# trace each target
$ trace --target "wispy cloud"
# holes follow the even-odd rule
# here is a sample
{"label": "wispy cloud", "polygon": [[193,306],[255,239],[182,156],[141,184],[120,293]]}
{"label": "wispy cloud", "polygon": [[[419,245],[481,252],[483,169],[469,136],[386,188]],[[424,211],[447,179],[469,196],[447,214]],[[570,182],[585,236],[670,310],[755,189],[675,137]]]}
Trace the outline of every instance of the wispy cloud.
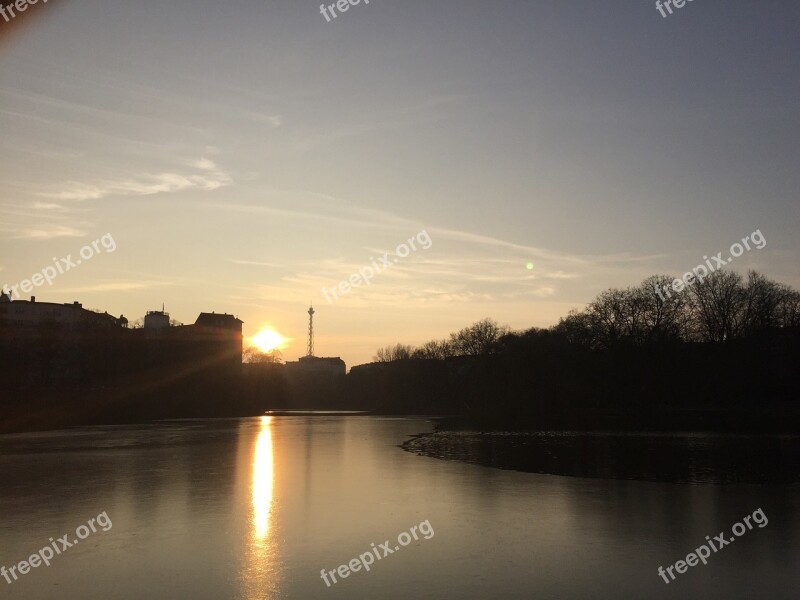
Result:
{"label": "wispy cloud", "polygon": [[250,214],[262,214],[308,221],[325,221],[342,225],[348,225],[373,229],[378,228],[396,230],[401,230],[401,224],[411,227],[415,226],[415,221],[399,218],[387,213],[383,214],[376,211],[360,210],[342,203],[325,205],[311,203],[305,203],[305,210],[301,209],[238,203],[206,203],[203,207],[219,211],[236,212]]}
{"label": "wispy cloud", "polygon": [[141,289],[147,289],[159,286],[167,285],[166,283],[153,280],[115,280],[77,287],[65,288],[58,290],[62,293],[88,293],[118,291],[129,291]]}
{"label": "wispy cloud", "polygon": [[258,287],[255,297],[273,302],[297,303],[320,295],[322,287],[333,288],[386,252],[391,254],[414,233],[425,229],[434,241],[432,248],[425,251],[418,250],[376,277],[370,286],[363,285],[340,299],[342,307],[400,306],[410,303],[424,303],[517,301],[538,304],[575,297],[577,289],[588,286],[595,290],[622,281],[633,281],[658,257],[627,254],[578,254],[500,238],[480,232],[466,231],[407,218],[389,211],[369,208],[329,195],[306,191],[282,190],[268,192],[256,203],[206,203],[204,208],[253,215],[268,215],[274,224],[282,228],[303,227],[308,231],[322,231],[335,225],[342,234],[335,247],[336,255],[328,254],[333,249],[308,237],[302,257],[284,253],[273,245],[250,256],[240,254],[229,261],[237,265],[276,268],[270,285]]}
{"label": "wispy cloud", "polygon": [[283,123],[283,117],[280,115],[270,115],[252,111],[244,110],[240,110],[239,112],[242,116],[267,125],[273,128],[279,128]]}
{"label": "wispy cloud", "polygon": [[88,232],[70,226],[54,224],[43,224],[35,227],[20,230],[12,237],[16,239],[43,240],[64,237],[84,237]]}
{"label": "wispy cloud", "polygon": [[579,278],[582,276],[577,273],[566,273],[562,271],[556,271],[544,274],[543,277],[550,279],[563,280],[567,280]]}
{"label": "wispy cloud", "polygon": [[459,101],[463,100],[463,96],[445,94],[418,100],[409,104],[392,108],[384,108],[374,107],[369,116],[362,113],[350,121],[338,121],[333,127],[325,123],[298,133],[291,146],[297,151],[304,152],[327,146],[344,139],[355,138],[376,133],[416,127],[428,123],[433,123],[447,116],[449,106]]}
{"label": "wispy cloud", "polygon": [[285,268],[285,265],[280,264],[271,262],[258,261],[248,260],[234,259],[230,259],[229,262],[240,265],[251,266],[258,266],[274,268]]}
{"label": "wispy cloud", "polygon": [[232,183],[232,178],[208,158],[201,158],[190,165],[197,172],[191,173],[168,172],[152,175],[144,174],[136,177],[115,181],[106,180],[93,182],[66,182],[59,191],[39,192],[39,196],[51,199],[65,201],[80,201],[101,199],[110,196],[141,196],[177,192],[193,189],[212,191]]}
{"label": "wispy cloud", "polygon": [[539,298],[544,298],[552,296],[556,293],[556,289],[554,287],[546,286],[533,291],[533,295]]}
{"label": "wispy cloud", "polygon": [[8,239],[21,240],[44,241],[56,238],[71,237],[80,237],[86,235],[90,226],[83,209],[74,207],[66,207],[58,204],[46,202],[15,202],[0,207],[0,233],[7,235]]}

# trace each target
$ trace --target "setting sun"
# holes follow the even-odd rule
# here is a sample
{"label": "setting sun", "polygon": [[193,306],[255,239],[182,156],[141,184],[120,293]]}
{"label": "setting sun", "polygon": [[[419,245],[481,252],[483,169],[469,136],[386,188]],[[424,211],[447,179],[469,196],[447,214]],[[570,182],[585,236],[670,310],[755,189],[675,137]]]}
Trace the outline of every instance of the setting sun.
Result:
{"label": "setting sun", "polygon": [[264,328],[251,338],[252,343],[262,352],[270,352],[277,349],[283,349],[289,340],[272,328]]}

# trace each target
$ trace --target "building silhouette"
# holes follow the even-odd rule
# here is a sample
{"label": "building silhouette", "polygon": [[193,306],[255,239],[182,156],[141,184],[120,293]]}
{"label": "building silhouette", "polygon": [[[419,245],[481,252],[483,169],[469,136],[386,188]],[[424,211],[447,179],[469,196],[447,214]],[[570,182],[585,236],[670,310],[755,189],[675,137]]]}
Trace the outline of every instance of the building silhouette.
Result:
{"label": "building silhouette", "polygon": [[63,304],[44,302],[37,302],[35,296],[31,296],[30,301],[21,300],[13,301],[10,295],[5,292],[0,292],[0,319],[7,324],[23,327],[38,327],[52,325],[61,325],[75,328],[98,327],[128,327],[128,320],[122,315],[118,318],[114,317],[106,312],[102,313],[84,309],[81,303],[77,302]]}
{"label": "building silhouette", "polygon": [[79,302],[63,304],[45,302],[14,300],[4,292],[0,297],[0,390],[0,408],[17,415],[44,411],[51,415],[58,414],[64,425],[84,411],[106,422],[117,420],[172,417],[237,415],[241,383],[242,321],[233,315],[203,311],[191,325],[174,324],[164,310],[150,311],[145,315],[143,327],[128,327],[128,319],[85,309]]}

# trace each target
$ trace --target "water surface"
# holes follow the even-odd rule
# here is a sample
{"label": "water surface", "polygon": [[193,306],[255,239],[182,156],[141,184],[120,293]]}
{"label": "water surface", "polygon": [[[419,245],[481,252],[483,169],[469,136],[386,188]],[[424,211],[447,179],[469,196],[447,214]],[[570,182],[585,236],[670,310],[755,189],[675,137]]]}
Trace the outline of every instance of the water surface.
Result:
{"label": "water surface", "polygon": [[[699,485],[531,474],[418,456],[398,447],[411,436],[434,428],[429,420],[356,416],[273,416],[253,419],[161,423],[149,426],[101,427],[47,433],[0,436],[0,565],[17,564],[45,545],[105,511],[114,525],[106,532],[98,531],[57,557],[49,568],[40,566],[10,585],[0,578],[2,597],[25,599],[170,599],[457,598],[794,598],[799,587],[800,491],[796,485],[774,484]],[[658,565],[668,566],[760,506],[769,518],[768,526],[752,530],[668,586],[657,576]],[[427,519],[436,535],[415,541],[372,566],[326,588],[319,569],[331,570]]]}

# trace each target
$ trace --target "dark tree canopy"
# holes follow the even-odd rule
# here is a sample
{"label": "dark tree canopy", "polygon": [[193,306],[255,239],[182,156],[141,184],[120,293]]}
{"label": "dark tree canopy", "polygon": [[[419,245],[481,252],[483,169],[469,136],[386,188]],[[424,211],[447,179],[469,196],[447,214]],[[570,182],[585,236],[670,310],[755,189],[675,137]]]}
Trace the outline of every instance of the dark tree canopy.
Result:
{"label": "dark tree canopy", "polygon": [[486,356],[517,346],[524,341],[548,336],[595,350],[609,349],[614,347],[677,342],[716,342],[749,337],[767,330],[800,326],[800,292],[751,270],[746,277],[731,271],[719,270],[676,291],[673,287],[674,277],[662,274],[650,276],[637,286],[623,289],[612,288],[601,293],[582,310],[572,311],[551,328],[517,333],[489,318],[484,319],[451,334],[448,340],[433,340],[417,348],[401,344],[379,349],[375,361],[384,362],[412,358],[441,360],[455,356]]}

